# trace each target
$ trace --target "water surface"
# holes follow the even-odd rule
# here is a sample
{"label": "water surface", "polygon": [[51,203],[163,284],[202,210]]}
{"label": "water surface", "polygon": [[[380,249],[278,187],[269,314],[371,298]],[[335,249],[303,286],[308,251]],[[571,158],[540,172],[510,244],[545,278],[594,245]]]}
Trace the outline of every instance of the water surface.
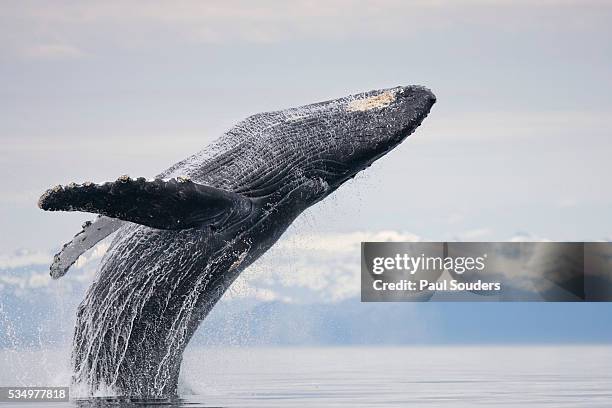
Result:
{"label": "water surface", "polygon": [[[445,407],[497,406],[522,408],[536,406],[559,407],[610,407],[612,403],[612,346],[514,346],[510,347],[468,346],[462,347],[340,348],[193,348],[186,352],[181,376],[180,393],[178,399],[159,401],[128,401],[111,398],[77,399],[67,403],[56,403],[52,406],[177,406],[200,407],[223,406],[260,407],[347,406],[380,407],[410,406]],[[0,385],[66,385],[70,377],[65,350],[44,352],[0,351],[0,361],[7,364],[0,374]],[[1,406],[42,407],[40,403],[0,404]]]}

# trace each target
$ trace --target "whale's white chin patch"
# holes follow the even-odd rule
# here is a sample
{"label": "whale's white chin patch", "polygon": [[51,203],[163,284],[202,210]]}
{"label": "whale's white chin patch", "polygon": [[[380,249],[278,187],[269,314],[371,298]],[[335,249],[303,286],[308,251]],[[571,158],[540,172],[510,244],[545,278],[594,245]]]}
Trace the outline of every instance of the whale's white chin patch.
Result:
{"label": "whale's white chin patch", "polygon": [[355,100],[350,102],[347,106],[347,111],[365,111],[373,109],[378,109],[386,107],[390,105],[396,98],[396,93],[393,91],[387,91],[375,96],[364,99]]}

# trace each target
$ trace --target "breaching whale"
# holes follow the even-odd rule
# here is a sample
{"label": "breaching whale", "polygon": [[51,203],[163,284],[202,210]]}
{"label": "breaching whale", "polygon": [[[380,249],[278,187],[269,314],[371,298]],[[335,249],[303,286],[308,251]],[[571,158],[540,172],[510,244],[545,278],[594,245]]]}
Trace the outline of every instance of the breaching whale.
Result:
{"label": "breaching whale", "polygon": [[161,397],[175,394],[183,352],[195,330],[239,274],[273,245],[301,212],[326,197],[341,185],[398,145],[420,125],[436,100],[431,91],[421,86],[407,86],[367,92],[301,107],[253,115],[239,123],[202,151],[174,165],[152,180],[123,176],[113,182],[102,184],[87,183],[58,186],[45,192],[38,202],[43,210],[82,211],[100,214],[96,220],[85,224],[82,231],[56,255],[50,273],[55,278],[61,277],[82,253],[113,232],[117,233],[101,262],[95,279],[78,308],[72,355],[73,381],[92,395],[104,386],[118,395]]}

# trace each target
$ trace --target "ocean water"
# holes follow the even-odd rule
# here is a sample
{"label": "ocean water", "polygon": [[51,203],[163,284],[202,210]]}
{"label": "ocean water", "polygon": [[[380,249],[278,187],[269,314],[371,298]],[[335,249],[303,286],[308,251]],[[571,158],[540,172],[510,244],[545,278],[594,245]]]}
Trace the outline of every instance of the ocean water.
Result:
{"label": "ocean water", "polygon": [[[458,347],[409,347],[387,348],[378,347],[308,348],[192,348],[185,353],[181,376],[179,397],[172,400],[130,401],[104,396],[91,399],[77,398],[68,403],[0,403],[1,407],[84,406],[175,406],[198,407],[224,406],[231,407],[298,407],[311,406],[334,407],[395,407],[399,406],[452,407],[496,406],[511,407],[612,407],[612,346],[462,346]],[[0,386],[59,386],[69,384],[68,350],[28,351],[0,350]],[[70,390],[74,397],[79,390]]]}

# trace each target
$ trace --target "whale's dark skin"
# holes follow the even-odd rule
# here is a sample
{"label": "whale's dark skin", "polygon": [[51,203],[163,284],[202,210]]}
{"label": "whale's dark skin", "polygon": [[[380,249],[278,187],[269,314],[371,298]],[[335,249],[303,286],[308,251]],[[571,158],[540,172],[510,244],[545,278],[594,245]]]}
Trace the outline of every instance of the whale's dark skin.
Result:
{"label": "whale's dark skin", "polygon": [[301,212],[326,197],[341,185],[399,144],[421,124],[435,101],[434,95],[424,87],[410,86],[368,92],[304,107],[254,115],[239,123],[205,150],[173,166],[153,181],[123,177],[112,183],[59,186],[46,192],[38,205],[47,210],[86,211],[104,215],[92,225],[114,224],[80,251],[84,250],[117,228],[117,234],[102,261],[96,278],[78,309],[73,348],[74,380],[92,393],[103,387],[110,387],[119,395],[144,396],[165,396],[175,394],[183,352],[195,330],[239,274],[273,245]]}

